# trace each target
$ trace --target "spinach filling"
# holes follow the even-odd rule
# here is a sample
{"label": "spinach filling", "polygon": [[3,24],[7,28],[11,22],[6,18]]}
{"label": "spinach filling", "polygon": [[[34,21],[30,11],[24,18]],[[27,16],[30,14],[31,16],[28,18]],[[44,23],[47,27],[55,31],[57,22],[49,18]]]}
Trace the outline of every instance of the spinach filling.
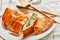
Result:
{"label": "spinach filling", "polygon": [[28,19],[28,23],[26,25],[27,28],[36,18],[37,16],[37,14],[33,13],[31,17]]}

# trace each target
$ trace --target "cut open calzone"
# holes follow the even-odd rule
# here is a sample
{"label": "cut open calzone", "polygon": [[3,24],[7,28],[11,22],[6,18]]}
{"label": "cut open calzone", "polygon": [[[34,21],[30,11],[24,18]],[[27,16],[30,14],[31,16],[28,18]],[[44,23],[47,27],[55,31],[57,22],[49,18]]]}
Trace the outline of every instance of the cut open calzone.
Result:
{"label": "cut open calzone", "polygon": [[28,16],[22,13],[21,11],[19,12],[15,10],[12,10],[8,8],[7,7],[2,17],[2,19],[6,29],[10,30],[13,34],[18,35],[20,35],[22,32],[23,36],[23,37],[27,36],[33,33],[38,34],[42,33],[51,27],[51,26],[54,22],[53,19],[50,19],[46,17],[44,18],[37,18],[37,14],[33,13],[32,16]]}

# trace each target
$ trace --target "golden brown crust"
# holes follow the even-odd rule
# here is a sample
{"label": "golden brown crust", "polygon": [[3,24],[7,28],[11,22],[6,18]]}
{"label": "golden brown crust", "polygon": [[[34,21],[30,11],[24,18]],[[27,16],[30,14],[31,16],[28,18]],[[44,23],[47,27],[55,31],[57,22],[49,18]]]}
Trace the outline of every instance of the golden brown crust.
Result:
{"label": "golden brown crust", "polygon": [[22,27],[25,23],[28,18],[28,16],[18,13],[16,10],[12,10],[8,8],[7,7],[3,15],[2,19],[4,24],[6,28],[7,29],[8,29],[14,33],[17,34],[19,34],[19,30],[20,31]]}
{"label": "golden brown crust", "polygon": [[29,35],[33,33],[34,31],[34,27],[32,26],[27,29],[23,31],[23,35],[24,37]]}
{"label": "golden brown crust", "polygon": [[16,18],[13,18],[11,14],[12,10],[8,8],[7,7],[3,15],[2,19],[4,23],[6,28],[7,28],[11,21],[12,21]]}
{"label": "golden brown crust", "polygon": [[11,28],[10,26],[10,30],[16,33],[17,34],[19,34],[20,31],[22,31],[22,28],[26,21],[24,21],[24,19],[27,20],[27,18],[25,17],[21,18],[21,17],[17,19],[16,20],[13,24]]}
{"label": "golden brown crust", "polygon": [[42,33],[51,27],[54,22],[52,19],[46,18],[38,18],[34,27],[34,33],[37,34],[41,34]]}

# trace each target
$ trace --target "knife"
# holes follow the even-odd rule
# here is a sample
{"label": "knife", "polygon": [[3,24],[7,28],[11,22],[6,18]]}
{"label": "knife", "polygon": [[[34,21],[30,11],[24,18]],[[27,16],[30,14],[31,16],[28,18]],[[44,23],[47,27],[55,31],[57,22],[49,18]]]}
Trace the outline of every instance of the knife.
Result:
{"label": "knife", "polygon": [[[28,3],[24,0],[20,0],[20,2],[22,5],[21,9],[22,7],[25,8],[23,7],[30,9],[31,11],[31,8],[36,11],[40,13],[46,17],[50,18],[48,19],[53,19],[49,16],[48,16],[44,13],[37,9],[33,7]],[[57,22],[54,20],[55,23],[59,23]],[[17,7],[18,9],[18,6]]]}

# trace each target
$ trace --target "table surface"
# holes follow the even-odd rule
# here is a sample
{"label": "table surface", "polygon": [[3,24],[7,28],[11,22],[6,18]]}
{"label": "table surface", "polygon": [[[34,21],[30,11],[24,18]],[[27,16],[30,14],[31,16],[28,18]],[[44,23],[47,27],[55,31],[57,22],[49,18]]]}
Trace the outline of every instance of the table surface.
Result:
{"label": "table surface", "polygon": [[[60,12],[60,0],[42,0],[40,4],[39,5],[35,5],[33,6],[38,7],[42,10],[44,10],[40,8],[43,7],[44,8],[45,6],[46,10],[45,8],[44,11],[50,9],[50,11],[53,13],[55,13],[59,14]],[[45,37],[41,39],[38,40],[60,40],[60,24],[57,24],[55,28],[50,34]],[[0,15],[2,15],[2,14],[5,9],[6,7],[7,9],[7,6],[11,5],[9,4],[20,5],[18,2],[19,1],[14,0],[10,1],[12,0],[7,0],[3,1],[5,0],[0,0]],[[1,40],[2,37],[0,37],[0,40]]]}

